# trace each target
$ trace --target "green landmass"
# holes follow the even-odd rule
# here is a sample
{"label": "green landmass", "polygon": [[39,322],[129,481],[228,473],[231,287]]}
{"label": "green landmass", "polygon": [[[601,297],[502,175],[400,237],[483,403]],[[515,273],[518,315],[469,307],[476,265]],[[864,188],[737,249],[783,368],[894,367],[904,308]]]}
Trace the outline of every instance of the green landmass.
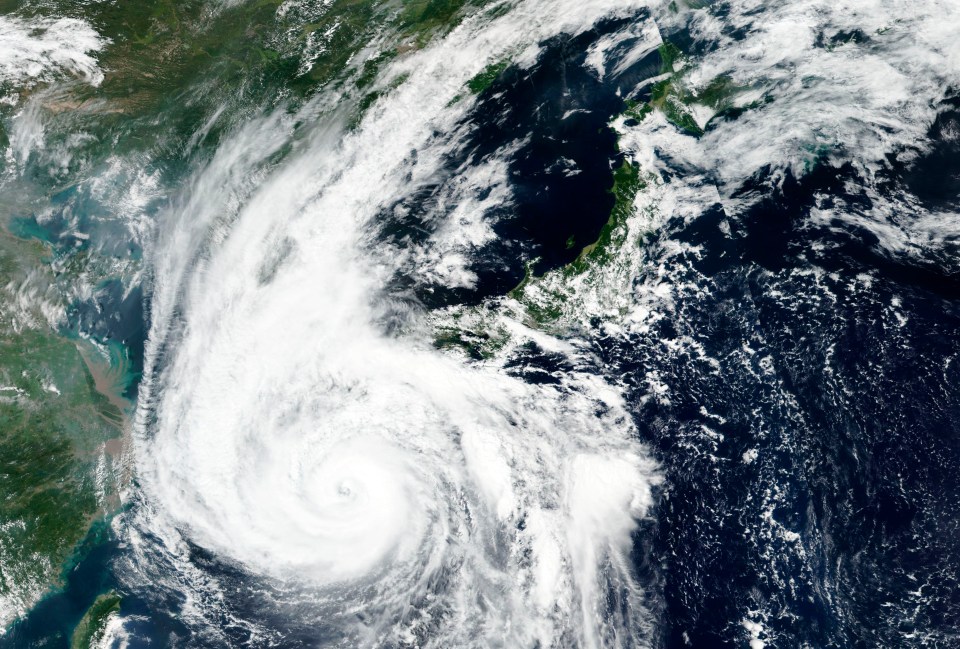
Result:
{"label": "green landmass", "polygon": [[614,203],[608,220],[602,228],[597,240],[583,248],[578,258],[564,269],[567,274],[583,273],[590,264],[603,264],[609,260],[617,248],[624,243],[624,226],[627,220],[634,212],[633,203],[637,194],[645,185],[637,164],[625,159],[614,172],[614,183],[610,191],[614,196]]}
{"label": "green landmass", "polygon": [[715,78],[702,88],[694,90],[689,87],[686,77],[690,67],[682,51],[674,44],[665,40],[659,47],[661,62],[660,75],[667,75],[651,87],[649,102],[641,105],[631,102],[628,106],[628,116],[640,121],[653,110],[659,111],[673,124],[684,131],[697,136],[702,135],[704,130],[694,117],[691,107],[698,104],[710,108],[715,116],[732,114],[736,107],[733,101],[736,95],[744,90],[733,82],[729,77],[722,75]]}
{"label": "green landmass", "polygon": [[[0,203],[0,284],[7,309],[0,311],[0,530],[0,624],[6,625],[62,580],[62,574],[91,525],[111,507],[112,485],[102,483],[104,443],[121,437],[125,414],[115,398],[124,357],[113,345],[97,348],[63,329],[65,322],[52,322],[44,308],[65,311],[64,296],[75,281],[89,284],[135,273],[136,260],[119,262],[85,244],[52,240],[35,216],[65,197],[55,209],[84,210],[85,181],[99,176],[112,158],[138,155],[146,168],[160,171],[162,184],[173,183],[188,167],[189,148],[212,151],[226,131],[249,116],[250,108],[294,110],[326,85],[356,99],[356,118],[404,79],[379,80],[384,65],[453,28],[463,16],[485,4],[476,0],[408,0],[399,3],[368,0],[335,0],[325,5],[275,0],[214,4],[193,0],[159,0],[149,3],[0,0],[0,11],[22,17],[78,17],[90,23],[107,43],[96,56],[105,78],[99,86],[65,80],[54,86],[39,84],[11,90],[19,94],[16,106],[0,106],[0,148],[9,146],[10,119],[26,105],[38,111],[43,123],[45,146],[24,162],[21,172],[3,177]],[[44,156],[59,146],[71,152],[67,157]]]}
{"label": "green landmass", "polygon": [[0,238],[0,412],[0,533],[0,626],[7,625],[51,588],[62,584],[63,571],[93,523],[116,503],[116,487],[106,446],[112,440],[119,446],[125,415],[116,394],[112,399],[98,390],[95,374],[110,365],[89,342],[56,332],[44,318],[43,297],[53,279],[39,270],[51,253],[47,245],[2,234]]}
{"label": "green landmass", "polygon": [[569,264],[540,278],[534,275],[532,262],[527,265],[524,280],[508,294],[523,305],[531,322],[539,326],[545,326],[558,320],[564,315],[570,298],[569,282],[573,277],[587,273],[591,270],[613,263],[617,255],[627,243],[627,221],[635,214],[634,201],[638,193],[646,187],[646,181],[637,164],[625,158],[614,171],[614,183],[608,191],[614,195],[614,201],[609,217],[595,241],[583,247],[577,258]]}
{"label": "green landmass", "polygon": [[[79,238],[50,236],[45,218],[102,211],[122,222],[112,199],[133,181],[121,177],[114,195],[95,199],[93,186],[116,161],[135,160],[134,170],[157,174],[157,186],[176,186],[192,168],[190,160],[213,153],[224,134],[255,115],[275,110],[292,114],[323,88],[353,107],[354,120],[405,79],[381,77],[387,63],[423,46],[490,2],[486,0],[333,0],[329,3],[256,0],[241,3],[168,0],[149,2],[73,2],[69,0],[0,0],[0,12],[26,19],[76,17],[91,24],[106,44],[95,56],[105,77],[98,87],[68,78],[1,90],[15,101],[0,104],[0,153],[9,153],[11,136],[21,115],[36,114],[44,142],[11,168],[8,156],[0,155],[0,577],[0,627],[5,627],[63,581],[63,571],[78,560],[79,545],[93,525],[117,506],[115,476],[109,462],[120,445],[127,412],[120,396],[127,385],[125,352],[120,341],[89,342],[65,320],[70,298],[118,279],[129,287],[139,271],[138,250],[105,253],[88,231]],[[109,597],[98,600],[74,635],[74,646],[86,646],[114,605]],[[273,165],[291,146],[266,163]]]}
{"label": "green landmass", "polygon": [[97,646],[102,639],[109,619],[120,611],[121,605],[121,598],[116,592],[109,592],[99,596],[85,614],[72,634],[70,645],[71,649],[91,649]]}
{"label": "green landmass", "polygon": [[494,354],[506,341],[506,335],[496,336],[482,330],[478,331],[462,328],[449,327],[438,330],[434,343],[437,348],[458,348],[476,361],[491,358]]}
{"label": "green landmass", "polygon": [[489,65],[482,71],[467,82],[467,88],[474,94],[480,94],[490,87],[500,75],[509,65],[509,60],[503,60]]}
{"label": "green landmass", "polygon": [[[637,215],[636,198],[656,182],[654,176],[644,172],[628,153],[621,153],[623,159],[613,172],[613,182],[609,190],[614,199],[608,219],[601,229],[596,240],[582,247],[576,259],[565,266],[538,277],[534,272],[536,260],[526,263],[524,279],[507,295],[521,311],[515,313],[528,325],[536,329],[552,330],[563,329],[573,324],[583,313],[584,300],[596,299],[597,304],[622,300],[631,289],[637,250],[650,234],[635,225],[631,228],[631,220]],[[504,349],[509,339],[509,334],[487,308],[453,307],[435,320],[435,345],[439,348],[457,349],[478,360],[491,358]],[[622,116],[639,122],[658,108],[650,102],[640,103],[627,99]],[[679,54],[673,47],[664,52],[665,65],[672,66]],[[568,249],[577,245],[572,237],[567,240]]]}
{"label": "green landmass", "polygon": [[[457,25],[464,16],[487,4],[490,0],[408,0],[398,3],[375,0],[334,0],[328,3],[302,3],[273,0],[212,4],[195,0],[160,0],[148,3],[118,2],[75,3],[67,0],[1,1],[0,9],[24,17],[78,17],[88,21],[109,44],[96,57],[105,77],[99,88],[82,83],[61,83],[55,88],[41,86],[22,88],[17,107],[0,106],[0,117],[12,115],[33,97],[45,115],[57,117],[44,122],[48,149],[81,131],[92,135],[83,142],[72,141],[72,155],[67,166],[50,170],[64,184],[93,176],[98,163],[112,156],[147,152],[173,174],[183,170],[179,162],[189,146],[212,151],[224,133],[249,118],[251,108],[293,110],[324,88],[353,95],[362,112],[390,87],[375,88],[378,75],[388,61],[420,48]],[[7,138],[0,127],[0,147]]]}

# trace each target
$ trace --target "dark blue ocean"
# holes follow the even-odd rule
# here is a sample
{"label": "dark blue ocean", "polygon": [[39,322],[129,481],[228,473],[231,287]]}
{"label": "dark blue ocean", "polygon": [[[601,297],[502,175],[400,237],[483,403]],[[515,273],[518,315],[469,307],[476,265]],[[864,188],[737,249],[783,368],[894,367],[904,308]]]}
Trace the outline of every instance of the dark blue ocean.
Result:
{"label": "dark blue ocean", "polygon": [[[666,476],[654,510],[635,532],[631,559],[657,623],[653,645],[664,649],[744,647],[744,616],[761,611],[768,647],[960,647],[960,279],[959,240],[925,253],[897,256],[880,246],[874,231],[811,217],[815,210],[868,211],[878,199],[853,165],[835,165],[821,159],[807,174],[776,177],[770,168],[754,175],[727,204],[748,206],[733,212],[720,201],[692,219],[678,218],[642,242],[646,256],[663,259],[665,277],[677,287],[673,315],[628,338],[592,331],[587,340],[598,361],[595,371],[625,386],[634,422]],[[584,68],[585,53],[598,38],[622,28],[625,21],[610,21],[579,37],[552,39],[537,65],[527,71],[508,66],[471,111],[469,139],[448,162],[449,172],[521,138],[509,172],[517,200],[496,224],[497,239],[476,253],[472,268],[480,279],[472,289],[446,289],[398,276],[391,291],[428,309],[506,295],[530,268],[536,276],[571,263],[581,247],[597,238],[613,206],[613,170],[623,160],[609,122],[632,101],[649,99],[649,88],[630,98],[617,91],[658,74],[662,61],[655,50],[615,82],[602,82]],[[4,647],[67,647],[72,630],[98,594],[119,591],[131,647],[217,646],[178,620],[183,601],[127,573],[125,533],[97,525],[67,570],[65,588],[49,596],[0,640]],[[881,190],[889,195],[910,194],[929,211],[960,209],[960,143],[944,135],[960,124],[960,94],[954,95],[928,134],[932,147],[909,164],[890,160]],[[142,369],[149,289],[123,295],[119,287],[102,293],[100,304],[76,304],[70,313],[71,328],[126,346],[136,372]],[[227,591],[225,610],[285,632],[270,639],[269,646],[304,647],[335,637],[299,621],[297,612],[264,607],[243,575],[196,548],[195,563],[237,589]],[[405,198],[403,209],[384,210],[381,238],[394,244],[429,233],[429,189]],[[563,361],[532,345],[514,359],[511,372],[533,380]],[[224,625],[234,646],[257,646],[246,629]],[[669,400],[647,399],[651,375],[670,388]],[[583,174],[563,176],[561,159],[573,160]],[[676,242],[687,244],[682,255],[662,252]],[[56,240],[56,219],[43,225],[51,241]],[[679,179],[691,171],[680,166],[670,171]]]}

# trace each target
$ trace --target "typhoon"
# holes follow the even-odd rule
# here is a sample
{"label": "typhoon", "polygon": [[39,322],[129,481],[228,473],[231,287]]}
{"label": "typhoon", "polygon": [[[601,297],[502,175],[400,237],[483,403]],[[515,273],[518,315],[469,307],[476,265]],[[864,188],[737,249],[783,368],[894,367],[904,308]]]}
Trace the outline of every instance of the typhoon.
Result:
{"label": "typhoon", "polygon": [[949,1],[348,0],[85,2],[20,0],[0,5],[0,544],[0,647],[263,647],[613,649],[872,647],[947,648],[960,644],[960,365],[960,7]]}
{"label": "typhoon", "polygon": [[[142,524],[165,529],[279,590],[278,605],[294,596],[303,610],[302,626],[326,630],[332,641],[374,646],[529,646],[573,642],[587,647],[640,645],[649,623],[628,559],[634,522],[647,514],[659,476],[637,437],[618,389],[587,370],[597,362],[573,340],[559,340],[507,317],[512,347],[528,341],[570,366],[543,384],[509,374],[498,357],[477,362],[435,349],[422,308],[397,288],[397,277],[437,265],[466,285],[475,281],[457,258],[455,242],[409,243],[402,252],[378,240],[385,209],[440,172],[459,142],[457,127],[470,103],[449,106],[490,56],[535,62],[541,42],[559,32],[575,34],[598,19],[606,7],[585,4],[573,12],[554,7],[519,7],[498,21],[467,20],[447,39],[405,60],[389,73],[406,79],[388,100],[373,104],[360,127],[349,133],[338,110],[316,118],[320,108],[309,102],[302,111],[325,125],[304,135],[298,151],[251,184],[257,164],[289,141],[291,116],[269,117],[244,126],[192,179],[160,243],[149,362],[163,355],[163,367],[150,377],[141,415],[150,417],[137,452],[146,497],[159,509]],[[475,237],[487,236],[480,206],[462,216]],[[455,188],[448,200],[467,203],[476,189],[469,181],[461,197]]]}

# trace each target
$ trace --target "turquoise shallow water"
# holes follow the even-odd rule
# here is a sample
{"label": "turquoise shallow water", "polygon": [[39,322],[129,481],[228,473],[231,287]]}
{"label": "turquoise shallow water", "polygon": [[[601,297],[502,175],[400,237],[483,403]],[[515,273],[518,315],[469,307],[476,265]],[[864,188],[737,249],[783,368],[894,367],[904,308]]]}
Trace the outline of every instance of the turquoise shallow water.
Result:
{"label": "turquoise shallow water", "polygon": [[17,647],[69,647],[74,629],[98,595],[109,590],[115,586],[112,576],[111,559],[116,550],[116,541],[112,537],[106,524],[101,523],[94,526],[77,551],[79,556],[75,564],[66,567],[66,585],[62,590],[45,598],[23,619],[14,624],[0,641],[4,646]]}
{"label": "turquoise shallow water", "polygon": [[[9,148],[2,179],[9,229],[50,281],[15,293],[57,320],[46,335],[100,342],[125,373],[115,381],[136,405],[129,472],[115,472],[124,497],[109,526],[98,522],[66,565],[64,587],[42,599],[0,639],[1,647],[64,647],[97,597],[113,590],[122,597],[110,647],[863,647],[951,647],[958,641],[957,532],[960,321],[956,187],[959,71],[952,7],[872,1],[863,13],[813,2],[636,4],[534,0],[511,4],[411,2],[342,2],[17,5],[6,33],[29,44],[59,28],[57,43],[19,49],[19,68],[0,56],[0,81],[17,91],[0,109]],[[71,41],[87,59],[57,56]],[[23,76],[30,56],[44,72]]]}

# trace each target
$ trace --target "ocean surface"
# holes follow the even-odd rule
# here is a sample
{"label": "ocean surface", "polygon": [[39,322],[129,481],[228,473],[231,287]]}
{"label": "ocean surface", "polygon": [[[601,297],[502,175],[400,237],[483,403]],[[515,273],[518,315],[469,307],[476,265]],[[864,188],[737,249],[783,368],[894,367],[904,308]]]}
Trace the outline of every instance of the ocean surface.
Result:
{"label": "ocean surface", "polygon": [[[960,216],[960,6],[935,0],[658,2],[585,1],[182,3],[170,0],[147,10],[107,4],[13,3],[0,16],[4,224],[11,237],[43,247],[50,287],[18,295],[49,317],[44,330],[111,349],[118,394],[130,402],[121,451],[110,465],[117,492],[62,568],[63,578],[6,623],[2,647],[74,647],[81,619],[92,628],[85,646],[127,647],[934,648],[960,647]],[[91,606],[108,592],[120,598],[118,608],[94,620]]]}

